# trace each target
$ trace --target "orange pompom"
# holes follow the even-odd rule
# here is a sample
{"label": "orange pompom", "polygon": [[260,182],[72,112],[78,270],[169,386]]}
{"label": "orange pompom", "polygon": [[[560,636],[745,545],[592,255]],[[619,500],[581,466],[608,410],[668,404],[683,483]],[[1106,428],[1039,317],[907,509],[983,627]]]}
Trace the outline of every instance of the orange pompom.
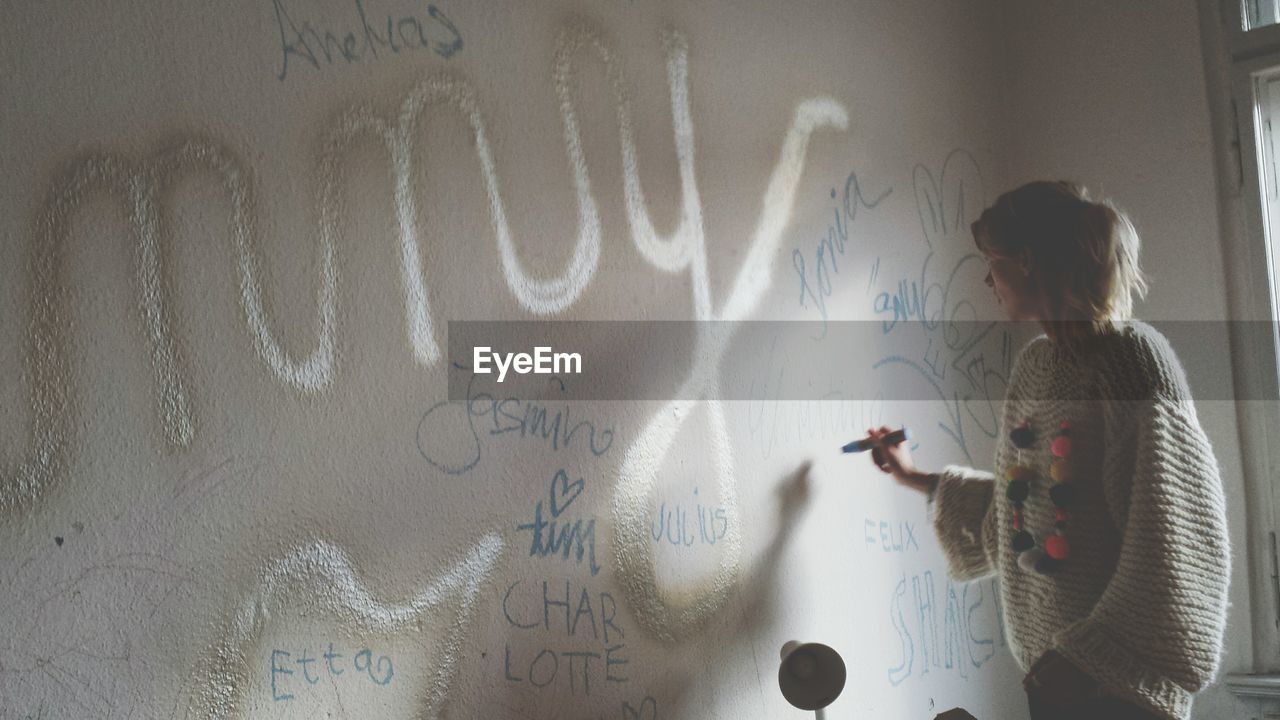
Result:
{"label": "orange pompom", "polygon": [[1006,472],[1006,476],[1008,480],[1013,481],[1021,480],[1030,483],[1035,479],[1036,474],[1033,468],[1025,465],[1012,465]]}
{"label": "orange pompom", "polygon": [[1053,480],[1059,483],[1068,481],[1070,477],[1071,466],[1070,462],[1064,459],[1060,459],[1053,462],[1050,468],[1050,474]]}
{"label": "orange pompom", "polygon": [[1051,535],[1045,539],[1045,550],[1049,556],[1056,560],[1064,560],[1068,558],[1070,553],[1069,543],[1064,535]]}

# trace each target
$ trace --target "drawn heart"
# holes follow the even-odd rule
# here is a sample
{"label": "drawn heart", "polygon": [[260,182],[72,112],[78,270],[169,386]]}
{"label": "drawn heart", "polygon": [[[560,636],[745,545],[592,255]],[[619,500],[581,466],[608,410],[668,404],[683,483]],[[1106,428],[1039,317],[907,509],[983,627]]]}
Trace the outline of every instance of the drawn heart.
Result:
{"label": "drawn heart", "polygon": [[977,161],[971,153],[962,149],[955,149],[948,155],[943,164],[940,177],[936,178],[931,170],[923,164],[918,164],[913,171],[913,180],[917,209],[927,244],[931,248],[935,248],[935,241],[944,239],[967,228],[970,221],[977,219],[985,202],[982,177]]}
{"label": "drawn heart", "polygon": [[584,488],[584,479],[580,478],[574,482],[570,482],[566,471],[561,468],[556,474],[551,483],[550,498],[551,517],[556,518],[580,495]]}
{"label": "drawn heart", "polygon": [[[627,701],[623,701],[622,708],[624,720],[643,720],[648,717],[651,720],[656,720],[657,716],[657,707],[656,700],[650,696],[646,696],[640,705],[639,710],[634,709]],[[645,713],[648,708],[648,714]]]}

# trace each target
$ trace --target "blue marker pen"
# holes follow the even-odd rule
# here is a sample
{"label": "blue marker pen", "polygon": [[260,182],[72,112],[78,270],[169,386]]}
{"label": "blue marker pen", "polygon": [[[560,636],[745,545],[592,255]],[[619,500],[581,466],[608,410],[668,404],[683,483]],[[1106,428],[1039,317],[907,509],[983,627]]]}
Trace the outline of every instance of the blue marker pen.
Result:
{"label": "blue marker pen", "polygon": [[841,447],[842,453],[856,453],[875,448],[880,445],[896,445],[906,440],[910,440],[911,435],[908,428],[904,427],[887,434],[878,442],[870,436],[849,443]]}

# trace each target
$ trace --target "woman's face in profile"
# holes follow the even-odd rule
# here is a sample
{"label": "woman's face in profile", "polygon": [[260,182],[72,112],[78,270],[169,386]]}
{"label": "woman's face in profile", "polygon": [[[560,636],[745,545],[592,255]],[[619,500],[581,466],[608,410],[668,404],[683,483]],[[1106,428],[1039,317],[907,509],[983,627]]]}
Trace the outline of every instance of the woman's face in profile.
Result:
{"label": "woman's face in profile", "polygon": [[989,271],[985,279],[986,284],[995,291],[999,304],[1003,306],[1011,321],[1032,321],[1039,320],[1040,310],[1038,300],[1028,272],[1025,260],[998,255],[983,251],[983,255],[988,265]]}

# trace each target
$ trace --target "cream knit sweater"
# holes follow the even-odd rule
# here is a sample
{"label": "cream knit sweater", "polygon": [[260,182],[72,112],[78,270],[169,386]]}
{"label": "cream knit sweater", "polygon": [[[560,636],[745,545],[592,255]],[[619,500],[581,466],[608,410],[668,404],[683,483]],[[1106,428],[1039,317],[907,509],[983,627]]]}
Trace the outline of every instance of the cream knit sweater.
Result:
{"label": "cream knit sweater", "polygon": [[[1147,323],[1131,320],[1097,341],[1091,351],[1074,360],[1042,335],[1029,342],[1015,361],[997,443],[995,474],[953,464],[943,470],[933,498],[934,525],[954,579],[967,580],[1000,573],[1004,618],[1016,659],[1025,670],[1048,649],[1057,650],[1100,683],[1104,693],[1128,700],[1168,718],[1187,718],[1193,694],[1214,679],[1221,650],[1230,559],[1221,482],[1212,449],[1198,422],[1183,369],[1166,339]],[[1048,496],[1051,435],[1065,419],[1072,425],[1071,480],[1077,492],[1066,530],[1071,556],[1056,574],[1046,575],[1020,570],[1012,547],[1012,507],[1005,494],[1007,468],[1021,462],[1038,472],[1024,505],[1025,524],[1040,547],[1054,526],[1054,506]],[[1007,434],[1028,418],[1036,440],[1031,448],[1018,450]]]}

